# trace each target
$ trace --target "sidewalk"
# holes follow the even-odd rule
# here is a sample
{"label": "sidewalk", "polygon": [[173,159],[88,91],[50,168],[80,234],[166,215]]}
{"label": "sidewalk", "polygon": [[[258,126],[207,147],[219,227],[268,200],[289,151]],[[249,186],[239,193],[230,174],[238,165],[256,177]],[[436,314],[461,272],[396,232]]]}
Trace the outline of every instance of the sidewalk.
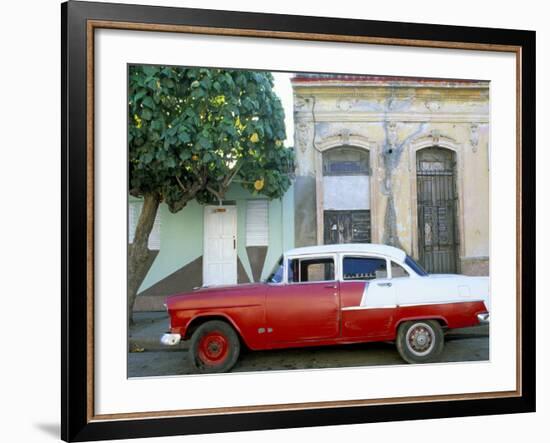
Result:
{"label": "sidewalk", "polygon": [[168,317],[167,312],[149,311],[143,312],[134,312],[134,319],[135,323],[130,327],[129,342],[129,349],[133,352],[155,351],[166,350],[180,350],[188,348],[188,343],[181,342],[177,345],[173,346],[165,346],[160,343],[160,339],[163,334],[168,331]]}
{"label": "sidewalk", "polygon": [[[160,343],[160,338],[168,329],[168,316],[166,312],[153,312],[145,311],[134,313],[135,324],[130,327],[129,345],[132,352],[184,350],[188,349],[188,342],[181,342],[175,346],[165,346]],[[484,337],[489,336],[489,325],[479,326],[479,327],[456,329],[448,330],[445,337],[447,341],[469,338]]]}

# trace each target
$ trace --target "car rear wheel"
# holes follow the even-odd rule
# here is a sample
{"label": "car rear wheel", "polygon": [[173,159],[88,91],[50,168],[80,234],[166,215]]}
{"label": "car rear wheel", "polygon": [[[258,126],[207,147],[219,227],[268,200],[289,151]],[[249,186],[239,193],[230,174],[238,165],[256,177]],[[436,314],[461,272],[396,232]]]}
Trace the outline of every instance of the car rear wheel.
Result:
{"label": "car rear wheel", "polygon": [[443,349],[444,345],[444,335],[441,326],[437,321],[431,320],[417,320],[415,321],[409,321],[405,322],[399,326],[396,343],[399,354],[407,363],[427,363],[436,361]]}
{"label": "car rear wheel", "polygon": [[192,364],[197,373],[216,373],[229,371],[235,364],[239,356],[240,350],[240,343],[239,338],[233,327],[224,321],[216,320],[212,320],[206,322],[198,327],[192,336],[190,350]]}

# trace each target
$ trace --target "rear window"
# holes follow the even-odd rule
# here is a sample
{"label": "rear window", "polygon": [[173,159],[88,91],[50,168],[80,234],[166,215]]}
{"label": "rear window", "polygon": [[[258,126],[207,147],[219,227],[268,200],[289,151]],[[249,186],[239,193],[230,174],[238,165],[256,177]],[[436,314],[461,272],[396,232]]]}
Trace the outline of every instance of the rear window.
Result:
{"label": "rear window", "polygon": [[422,267],[421,265],[416,262],[413,258],[407,255],[405,261],[406,264],[415,271],[418,275],[423,276],[427,276],[428,274]]}
{"label": "rear window", "polygon": [[387,278],[387,267],[386,260],[382,258],[366,257],[344,257],[343,262],[343,280],[370,280],[380,278]]}

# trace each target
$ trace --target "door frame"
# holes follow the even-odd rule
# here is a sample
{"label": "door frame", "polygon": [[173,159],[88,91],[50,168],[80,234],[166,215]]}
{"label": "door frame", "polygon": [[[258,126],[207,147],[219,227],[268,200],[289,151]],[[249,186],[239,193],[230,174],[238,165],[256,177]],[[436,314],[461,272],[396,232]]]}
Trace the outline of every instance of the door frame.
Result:
{"label": "door frame", "polygon": [[[338,253],[319,253],[288,255],[283,255],[284,267],[284,275],[282,283],[268,285],[266,296],[265,312],[268,329],[268,335],[266,338],[270,346],[275,346],[285,343],[321,342],[330,341],[339,338],[341,333],[341,319],[342,321],[340,286],[341,281],[340,276],[340,257]],[[333,294],[336,300],[336,319],[335,317],[337,331],[336,335],[329,337],[321,337],[315,338],[279,340],[270,335],[269,329],[275,330],[274,325],[270,323],[270,297],[277,297],[272,293],[281,291],[286,292],[295,289],[319,286],[322,285],[324,289],[328,289],[326,284],[332,284]],[[323,259],[330,258],[333,260],[334,272],[334,279],[330,280],[325,280],[290,283],[288,279],[289,261],[294,260]],[[311,294],[310,298],[315,298]]]}
{"label": "door frame", "polygon": [[424,135],[411,142],[409,146],[409,162],[411,197],[410,213],[411,221],[411,251],[414,258],[419,258],[418,206],[417,191],[417,152],[425,148],[433,147],[437,147],[454,151],[455,155],[456,165],[455,172],[456,176],[456,180],[455,184],[458,197],[456,205],[456,227],[458,240],[459,244],[457,248],[457,272],[460,272],[461,268],[462,260],[465,255],[464,220],[463,182],[463,146],[447,136],[428,134],[430,135]]}
{"label": "door frame", "polygon": [[315,143],[315,151],[314,155],[316,188],[316,200],[317,244],[324,245],[324,209],[323,186],[323,153],[331,149],[344,146],[347,146],[368,151],[369,155],[369,163],[371,172],[370,179],[370,188],[371,234],[371,243],[379,243],[381,238],[377,229],[374,228],[376,217],[376,198],[379,194],[378,179],[378,156],[379,148],[376,143],[361,135],[357,134],[339,134],[329,136]]}
{"label": "door frame", "polygon": [[235,226],[234,235],[234,265],[235,285],[238,281],[238,246],[237,242],[238,238],[238,220],[237,205],[205,205],[203,212],[203,235],[202,274],[202,278],[203,286],[206,284],[205,279],[206,274],[207,258],[207,249],[206,245],[207,239],[207,219],[209,210],[224,209],[231,209],[234,213]]}

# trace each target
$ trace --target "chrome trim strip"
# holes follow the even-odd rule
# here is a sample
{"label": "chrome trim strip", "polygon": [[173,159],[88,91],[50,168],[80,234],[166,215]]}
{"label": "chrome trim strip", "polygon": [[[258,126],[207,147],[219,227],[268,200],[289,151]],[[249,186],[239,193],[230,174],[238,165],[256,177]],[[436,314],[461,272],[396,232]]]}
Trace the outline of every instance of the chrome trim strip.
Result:
{"label": "chrome trim strip", "polygon": [[480,324],[480,325],[489,324],[490,320],[490,314],[488,313],[482,313],[477,315],[478,320]]}
{"label": "chrome trim strip", "polygon": [[465,300],[443,301],[433,302],[415,303],[411,303],[396,305],[391,305],[371,306],[367,305],[363,306],[362,305],[356,306],[350,306],[341,308],[341,311],[356,310],[379,309],[388,309],[400,307],[426,306],[432,305],[449,304],[463,303],[484,302],[484,301],[480,299],[472,299],[470,300]]}
{"label": "chrome trim strip", "polygon": [[180,343],[181,339],[181,334],[166,333],[162,335],[160,339],[160,343],[166,346],[174,346]]}
{"label": "chrome trim strip", "polygon": [[380,306],[356,306],[344,307],[340,309],[343,311],[360,310],[381,309],[390,309],[395,308],[398,306],[396,305],[382,305]]}
{"label": "chrome trim strip", "polygon": [[420,303],[406,303],[398,305],[401,307],[405,307],[430,305],[447,304],[466,303],[483,302],[483,300],[479,299],[469,299],[465,300],[463,299],[459,299],[461,300],[441,301],[428,302]]}

